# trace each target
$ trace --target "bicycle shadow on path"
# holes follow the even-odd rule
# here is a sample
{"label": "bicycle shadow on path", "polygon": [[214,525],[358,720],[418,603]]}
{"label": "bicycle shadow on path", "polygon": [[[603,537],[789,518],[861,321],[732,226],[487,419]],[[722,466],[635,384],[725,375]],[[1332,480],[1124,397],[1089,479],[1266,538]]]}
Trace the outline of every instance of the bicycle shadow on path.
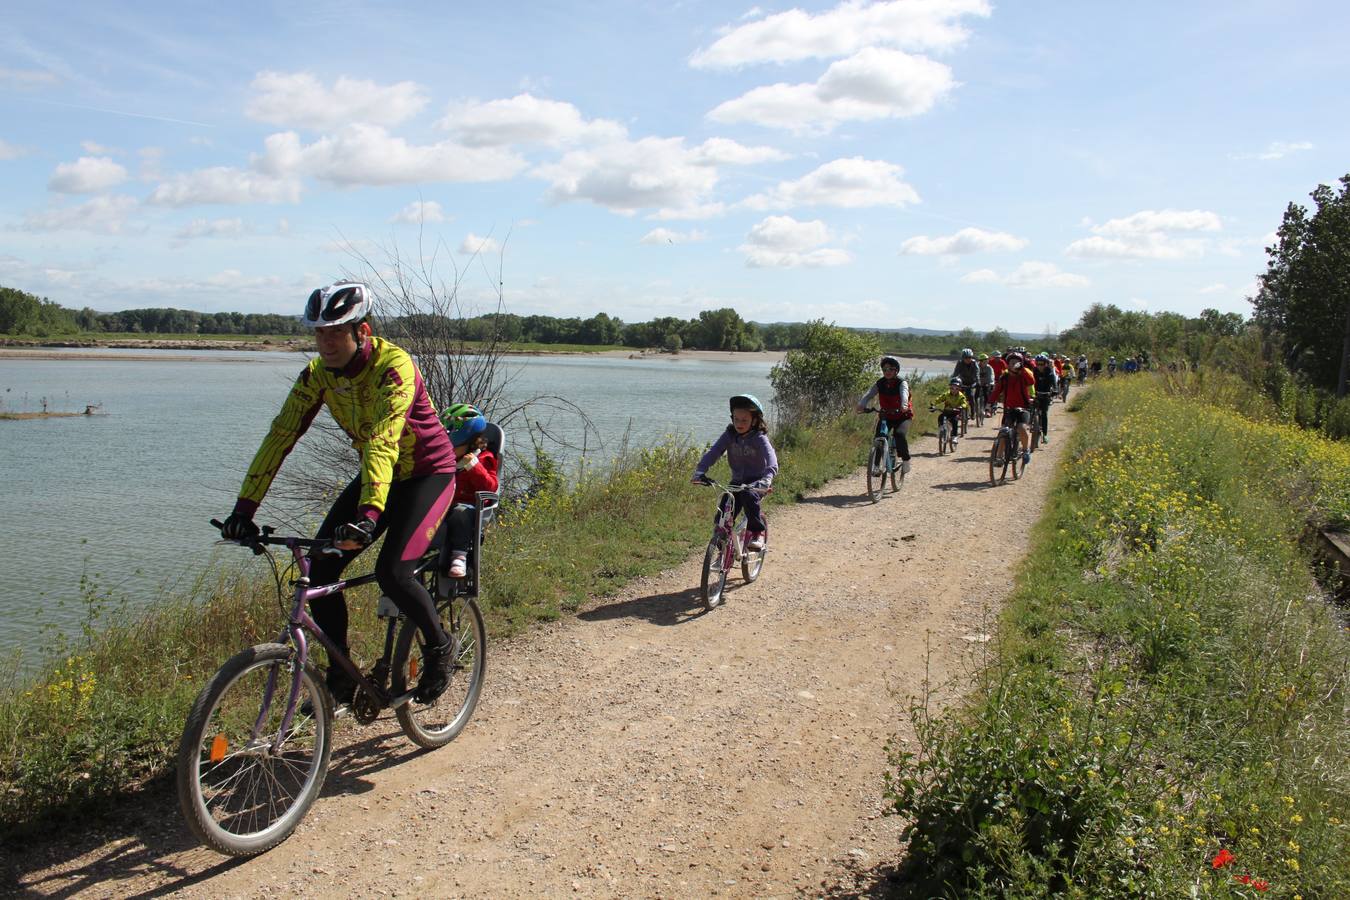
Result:
{"label": "bicycle shadow on path", "polygon": [[[868,497],[857,494],[837,494],[823,496],[807,497],[797,501],[801,505],[822,505],[837,509],[850,509],[867,507],[873,505],[873,501]],[[888,485],[885,493],[891,493]]]}
{"label": "bicycle shadow on path", "polygon": [[[128,896],[152,898],[168,895],[208,880],[248,862],[249,858],[227,858],[205,847],[188,830],[179,813],[173,772],[153,778],[136,796],[118,799],[116,807],[94,811],[83,810],[49,821],[38,835],[6,842],[0,869],[0,896],[69,898],[91,890],[119,895],[118,885],[139,881],[152,874],[162,881],[155,888]],[[339,735],[321,797],[366,794],[376,787],[367,777],[429,752],[406,743],[391,716],[376,721],[381,733],[353,740],[343,740],[349,735]],[[42,879],[24,879],[27,872],[52,870]]]}
{"label": "bicycle shadow on path", "polygon": [[[659,626],[676,626],[696,619],[707,613],[699,596],[697,586],[677,591],[655,594],[604,604],[577,614],[576,618],[588,622],[602,622],[626,618],[640,619]],[[735,587],[729,578],[725,591],[728,595]]]}

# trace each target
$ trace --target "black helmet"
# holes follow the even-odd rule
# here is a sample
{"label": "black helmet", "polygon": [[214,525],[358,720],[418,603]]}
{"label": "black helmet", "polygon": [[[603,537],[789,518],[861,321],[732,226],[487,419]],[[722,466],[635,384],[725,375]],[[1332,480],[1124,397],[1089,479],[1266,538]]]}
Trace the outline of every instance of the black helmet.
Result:
{"label": "black helmet", "polygon": [[884,367],[889,365],[899,369],[900,367],[899,361],[895,358],[891,356],[885,356],[880,360],[880,365]]}

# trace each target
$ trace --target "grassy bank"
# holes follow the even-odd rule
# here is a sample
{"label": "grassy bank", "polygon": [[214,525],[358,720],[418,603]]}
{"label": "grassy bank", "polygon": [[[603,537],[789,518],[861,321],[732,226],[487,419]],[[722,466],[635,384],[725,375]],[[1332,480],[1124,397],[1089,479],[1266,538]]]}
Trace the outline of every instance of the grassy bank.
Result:
{"label": "grassy bank", "polygon": [[[113,615],[113,625],[50,649],[59,662],[36,679],[0,678],[0,841],[48,827],[75,812],[95,810],[168,771],[186,712],[196,693],[222,661],[247,644],[274,639],[283,619],[266,564],[226,546],[222,564],[185,595],[164,598],[147,613]],[[654,449],[629,453],[609,468],[568,482],[548,477],[530,504],[506,509],[501,525],[490,535],[485,552],[485,606],[494,640],[576,610],[589,596],[604,595],[636,576],[655,572],[686,559],[708,538],[715,493],[688,483],[699,448],[670,441]],[[840,422],[814,429],[782,428],[776,438],[782,470],[769,506],[794,502],[802,492],[856,468],[871,437],[871,417],[849,416]],[[380,652],[373,614],[373,587],[349,595],[357,660],[372,661]],[[711,474],[725,480],[725,462]]]}
{"label": "grassy bank", "polygon": [[908,897],[1350,897],[1346,833],[1348,786],[1346,634],[1313,579],[1304,540],[1312,525],[1346,520],[1350,507],[1350,447],[1286,426],[1259,424],[1166,390],[1159,379],[1101,384],[1078,396],[1082,415],[1071,451],[1001,624],[999,639],[968,707],[936,718],[916,704],[917,753],[895,751],[889,787],[895,811],[912,819],[903,885]]}

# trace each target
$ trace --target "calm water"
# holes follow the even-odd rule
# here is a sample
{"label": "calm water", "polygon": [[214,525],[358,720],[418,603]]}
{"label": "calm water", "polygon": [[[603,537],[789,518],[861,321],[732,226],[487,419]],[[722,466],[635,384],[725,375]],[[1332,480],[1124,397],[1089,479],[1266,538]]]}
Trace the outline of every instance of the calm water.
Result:
{"label": "calm water", "polygon": [[[305,359],[295,353],[160,352],[152,359],[0,359],[0,410],[35,411],[44,395],[53,411],[80,411],[88,404],[101,404],[102,415],[0,422],[0,547],[0,659],[22,647],[26,664],[36,662],[36,649],[50,642],[37,634],[41,626],[76,632],[85,617],[80,579],[91,578],[101,589],[136,606],[167,590],[183,590],[215,554],[236,548],[216,548],[208,519],[228,514],[245,469]],[[770,363],[763,360],[627,359],[576,356],[512,359],[512,392],[521,398],[546,393],[565,397],[586,411],[600,435],[588,437],[588,458],[605,461],[628,433],[632,444],[651,444],[672,433],[710,442],[726,423],[726,398],[736,392],[753,392],[768,402]],[[554,414],[548,428],[576,441],[581,435],[574,416]],[[522,428],[507,449],[526,452],[530,444]],[[126,351],[127,357],[144,357],[145,351]],[[287,463],[302,464],[298,452]]]}

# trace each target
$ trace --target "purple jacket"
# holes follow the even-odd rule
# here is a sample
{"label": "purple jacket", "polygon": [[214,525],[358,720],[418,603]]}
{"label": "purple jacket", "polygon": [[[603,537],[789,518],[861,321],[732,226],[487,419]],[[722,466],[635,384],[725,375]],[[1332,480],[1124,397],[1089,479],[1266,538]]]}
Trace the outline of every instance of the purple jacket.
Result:
{"label": "purple jacket", "polygon": [[758,488],[768,488],[778,470],[776,454],[766,434],[758,431],[752,431],[742,437],[733,426],[729,426],[702,457],[695,468],[695,477],[702,476],[725,452],[731,470],[732,482],[739,484],[753,485]]}

